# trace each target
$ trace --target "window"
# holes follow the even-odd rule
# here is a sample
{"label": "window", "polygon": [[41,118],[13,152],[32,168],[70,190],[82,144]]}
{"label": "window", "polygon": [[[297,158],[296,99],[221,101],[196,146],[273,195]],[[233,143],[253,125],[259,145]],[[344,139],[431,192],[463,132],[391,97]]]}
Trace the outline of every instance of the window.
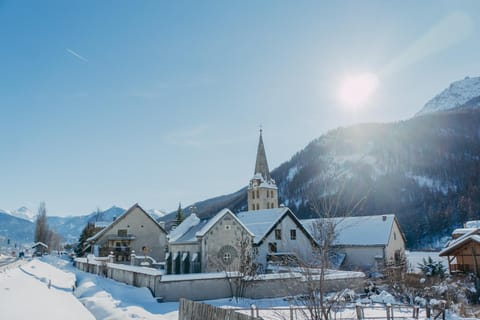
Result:
{"label": "window", "polygon": [[267,198],[269,197],[269,193],[270,194],[268,190],[267,191]]}
{"label": "window", "polygon": [[394,239],[395,241],[396,239],[396,233],[395,232],[393,233]]}
{"label": "window", "polygon": [[225,225],[225,230],[227,230],[227,231],[231,229],[231,225]]}
{"label": "window", "polygon": [[281,238],[281,229],[275,229],[275,239],[277,240],[281,240],[282,236]]}
{"label": "window", "polygon": [[256,206],[256,210],[259,210],[259,204],[257,202]]}
{"label": "window", "polygon": [[295,229],[291,229],[290,232],[290,239],[292,240],[296,240],[296,231]]}
{"label": "window", "polygon": [[117,231],[117,235],[120,237],[126,237],[127,235],[127,229],[120,229]]}
{"label": "window", "polygon": [[252,191],[252,199],[255,199],[255,191]]}
{"label": "window", "polygon": [[256,190],[256,197],[259,198],[259,190]]}
{"label": "window", "polygon": [[270,209],[270,203],[267,202],[267,209]]}
{"label": "window", "polygon": [[252,204],[252,210],[255,210],[255,204]]}
{"label": "window", "polygon": [[231,259],[232,259],[231,253],[227,252],[225,252],[223,256],[223,260],[225,264],[227,264],[231,263]]}
{"label": "window", "polygon": [[277,251],[277,244],[275,243],[269,243],[268,246],[270,252],[272,253],[276,253]]}

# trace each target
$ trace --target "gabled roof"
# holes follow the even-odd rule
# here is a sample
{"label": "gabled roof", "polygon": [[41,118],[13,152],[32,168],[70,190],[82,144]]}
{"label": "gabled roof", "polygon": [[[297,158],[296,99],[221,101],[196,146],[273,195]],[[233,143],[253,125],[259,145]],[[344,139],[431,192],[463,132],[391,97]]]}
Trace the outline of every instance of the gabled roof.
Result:
{"label": "gabled roof", "polygon": [[93,236],[87,239],[87,241],[94,241],[101,237],[103,235],[108,231],[110,230],[117,224],[130,214],[136,209],[138,209],[154,222],[154,223],[159,229],[165,233],[166,233],[165,229],[148,213],[137,203],[130,208],[111,223],[106,227],[97,233]]}
{"label": "gabled roof", "polygon": [[239,224],[245,228],[247,232],[248,232],[253,236],[252,232],[245,226],[243,222],[228,209],[224,208],[226,209],[223,209],[212,218],[209,220],[207,224],[196,233],[196,236],[202,237],[203,236],[222,218],[226,215],[228,214],[232,216]]}
{"label": "gabled roof", "polygon": [[310,233],[306,230],[299,220],[288,207],[282,207],[278,208],[258,210],[246,211],[238,213],[237,217],[254,236],[254,243],[259,246],[264,240],[286,216],[289,216],[294,222],[305,234],[309,238],[313,241]]}
{"label": "gabled roof", "polygon": [[191,243],[198,242],[197,237],[202,237],[220,220],[227,214],[231,215],[238,223],[244,227],[246,231],[253,235],[239,219],[228,209],[223,209],[209,220],[204,220],[200,221],[194,214],[191,215],[187,218],[171,232],[169,236],[171,244],[176,244]]}
{"label": "gabled roof", "polygon": [[44,248],[48,248],[48,247],[45,243],[41,242],[37,242],[31,247],[34,248],[35,248],[39,246],[43,246]]}
{"label": "gabled roof", "polygon": [[287,212],[289,210],[286,206],[282,208],[268,209],[261,210],[247,211],[238,213],[237,217],[246,227],[254,236],[254,243],[258,244]]}
{"label": "gabled roof", "polygon": [[[336,236],[334,245],[345,246],[385,246],[388,244],[394,223],[398,223],[396,220],[395,215],[390,214],[388,215],[360,216],[350,217],[344,217],[330,218],[335,226]],[[305,219],[300,221],[305,227],[308,230],[314,235],[315,224],[323,219]],[[404,237],[400,229],[400,235],[398,236]]]}
{"label": "gabled roof", "polygon": [[[201,222],[200,220],[195,213],[192,213],[173,229],[170,232],[168,236],[169,242],[177,242],[178,239],[183,238],[185,234],[189,232],[192,228],[194,228],[200,224]],[[193,240],[195,240],[195,237],[193,233]]]}
{"label": "gabled roof", "polygon": [[463,235],[458,238],[453,240],[448,243],[446,248],[442,249],[439,253],[439,256],[446,256],[448,255],[466,243],[470,242],[471,241],[476,242],[480,244],[480,229],[472,229],[471,231]]}

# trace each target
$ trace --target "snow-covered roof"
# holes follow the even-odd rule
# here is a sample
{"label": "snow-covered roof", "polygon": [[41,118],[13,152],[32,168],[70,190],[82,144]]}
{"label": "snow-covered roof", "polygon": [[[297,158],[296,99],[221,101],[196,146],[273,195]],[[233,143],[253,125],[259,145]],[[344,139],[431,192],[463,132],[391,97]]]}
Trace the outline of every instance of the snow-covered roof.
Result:
{"label": "snow-covered roof", "polygon": [[93,236],[87,239],[87,241],[92,241],[96,240],[108,231],[120,221],[122,220],[128,215],[136,208],[137,208],[153,221],[161,230],[165,232],[164,228],[148,213],[137,203],[136,203],[116,219],[113,221],[106,227],[97,233]]}
{"label": "snow-covered roof", "polygon": [[480,220],[470,220],[472,221],[468,221],[464,223],[464,227],[467,228],[480,228]]}
{"label": "snow-covered roof", "polygon": [[168,237],[170,242],[175,242],[192,228],[200,223],[200,220],[195,213],[192,213],[170,232]]}
{"label": "snow-covered roof", "polygon": [[34,248],[40,246],[44,246],[42,247],[48,248],[48,247],[45,243],[41,242],[37,242],[31,247]]}
{"label": "snow-covered roof", "polygon": [[170,242],[172,244],[179,244],[196,242],[198,241],[196,236],[197,232],[198,232],[207,224],[208,220],[203,220],[198,223],[199,224],[194,224],[190,225],[188,229],[185,230],[185,232],[175,239],[171,239]]}
{"label": "snow-covered roof", "polygon": [[108,226],[111,222],[109,221],[96,221],[94,225],[97,228],[104,228]]}
{"label": "snow-covered roof", "polygon": [[243,224],[254,236],[254,243],[257,244],[266,236],[269,231],[289,210],[286,206],[281,208],[267,209],[262,210],[246,211],[238,213],[237,217]]}
{"label": "snow-covered roof", "polygon": [[202,237],[222,218],[226,215],[229,214],[241,225],[248,231],[249,231],[247,227],[228,209],[221,209],[215,216],[208,220],[200,220],[196,215],[192,214],[179,225],[170,233],[169,240],[171,244],[175,244],[196,242],[198,237]]}
{"label": "snow-covered roof", "polygon": [[[389,241],[391,232],[395,219],[395,215],[391,214],[386,215],[363,216],[349,217],[344,217],[330,218],[335,226],[336,235],[335,244],[336,245],[368,246],[387,245]],[[305,219],[300,221],[311,234],[315,236],[314,228],[316,223],[321,219]],[[399,236],[404,236],[400,234]]]}
{"label": "snow-covered roof", "polygon": [[439,256],[445,256],[452,252],[454,250],[466,243],[472,241],[479,243],[480,243],[480,229],[471,229],[473,230],[463,235],[456,239],[452,240],[448,243],[446,247],[439,252]]}
{"label": "snow-covered roof", "polygon": [[477,228],[458,228],[456,229],[452,232],[452,235],[463,235],[469,233]]}
{"label": "snow-covered roof", "polygon": [[207,224],[200,230],[196,233],[196,236],[203,236],[222,218],[227,214],[229,214],[241,225],[249,232],[253,235],[250,230],[246,226],[243,222],[228,209],[222,209],[222,210],[209,220]]}

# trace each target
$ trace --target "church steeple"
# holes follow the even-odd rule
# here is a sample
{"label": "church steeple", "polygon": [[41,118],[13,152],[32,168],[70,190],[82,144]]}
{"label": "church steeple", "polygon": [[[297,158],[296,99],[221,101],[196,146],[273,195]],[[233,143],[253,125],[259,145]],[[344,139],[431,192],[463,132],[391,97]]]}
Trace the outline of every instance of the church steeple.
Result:
{"label": "church steeple", "polygon": [[262,129],[260,129],[260,133],[256,159],[254,175],[250,181],[248,189],[248,210],[258,210],[278,208],[278,190],[275,181],[271,178],[268,165],[262,134]]}
{"label": "church steeple", "polygon": [[254,175],[259,174],[261,174],[264,180],[269,180],[271,179],[269,170],[264,145],[262,135],[262,129],[260,129],[260,134],[258,146],[257,150],[257,154],[255,166],[255,170]]}

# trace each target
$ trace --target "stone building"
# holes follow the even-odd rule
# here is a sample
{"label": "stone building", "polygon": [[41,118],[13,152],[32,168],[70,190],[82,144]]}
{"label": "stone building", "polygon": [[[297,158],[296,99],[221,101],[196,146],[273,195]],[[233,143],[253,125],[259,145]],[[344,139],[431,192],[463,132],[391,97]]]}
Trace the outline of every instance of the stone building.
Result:
{"label": "stone building", "polygon": [[205,272],[232,271],[238,271],[242,262],[242,257],[250,255],[252,251],[253,235],[229,209],[223,209],[210,219],[206,220],[201,220],[193,213],[188,217],[169,234],[169,251],[166,257],[166,270],[167,274],[179,274]]}
{"label": "stone building", "polygon": [[134,250],[136,255],[143,255],[150,256],[158,262],[163,262],[167,246],[166,232],[160,224],[142,208],[137,203],[103,229],[87,240],[89,244],[91,252],[96,256],[102,257],[108,256],[112,251],[117,262],[125,262],[130,260],[130,255]]}

